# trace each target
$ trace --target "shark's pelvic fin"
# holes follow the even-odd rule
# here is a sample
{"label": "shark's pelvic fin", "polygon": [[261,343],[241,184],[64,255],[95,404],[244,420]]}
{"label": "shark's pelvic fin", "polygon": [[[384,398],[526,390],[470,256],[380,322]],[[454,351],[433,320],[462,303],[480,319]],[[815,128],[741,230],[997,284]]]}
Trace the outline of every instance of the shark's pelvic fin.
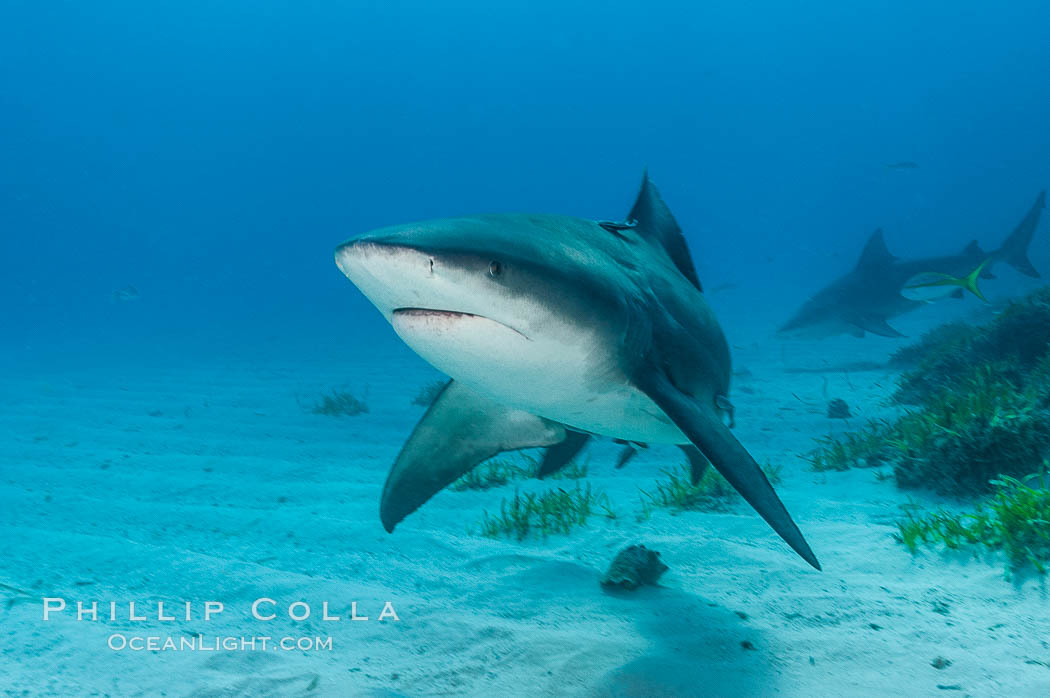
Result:
{"label": "shark's pelvic fin", "polygon": [[864,248],[856,266],[857,269],[869,270],[880,269],[891,264],[898,259],[889,251],[885,241],[882,229],[880,228],[873,232],[869,238]]}
{"label": "shark's pelvic fin", "polygon": [[617,460],[616,469],[621,469],[627,465],[640,451],[636,445],[629,442],[624,442],[623,446]]}
{"label": "shark's pelvic fin", "polygon": [[1024,218],[1001,246],[997,256],[1021,273],[1034,278],[1040,278],[1040,274],[1031,262],[1027,256],[1028,248],[1038,224],[1042,210],[1046,204],[1046,191],[1044,190],[1038,195],[1036,200]]}
{"label": "shark's pelvic fin", "polygon": [[[972,240],[961,252],[961,256],[982,259],[988,259],[990,255],[982,249],[977,240]],[[998,277],[993,273],[991,265],[985,265],[982,270],[979,278],[986,279],[994,279]],[[961,296],[952,296],[955,297],[963,297]]]}
{"label": "shark's pelvic fin", "polygon": [[720,419],[713,407],[703,407],[694,398],[679,391],[657,366],[648,366],[639,371],[634,383],[653,400],[685,435],[788,545],[808,563],[819,570],[820,564],[756,461],[736,439]]}
{"label": "shark's pelvic fin", "polygon": [[[690,478],[693,485],[698,484],[710,464],[707,458],[694,446],[690,444],[684,444],[679,446],[688,460],[690,473]],[[640,449],[648,448],[648,444],[635,444],[628,442],[624,442],[624,446],[619,456],[615,467],[619,469],[623,468],[638,454]]]}
{"label": "shark's pelvic fin", "polygon": [[699,449],[692,445],[679,445],[686,456],[690,467],[690,478],[693,485],[697,485],[710,465],[710,461],[707,458]]}
{"label": "shark's pelvic fin", "polygon": [[904,337],[904,335],[890,325],[884,317],[868,316],[856,318],[851,322],[854,326],[869,333],[885,337],[894,338]]}
{"label": "shark's pelvic fin", "polygon": [[534,447],[552,446],[566,440],[566,429],[558,424],[522,411],[508,408],[478,394],[455,381],[450,381],[428,409],[402,449],[389,474],[382,493],[380,512],[384,528],[389,532],[402,520],[441,490],[485,460],[502,452]]}
{"label": "shark's pelvic fin", "polygon": [[564,440],[557,444],[551,446],[545,450],[541,463],[537,472],[537,477],[541,479],[562,469],[583,450],[591,438],[590,434],[568,430],[566,430],[566,436]]}
{"label": "shark's pelvic fin", "polygon": [[627,219],[635,222],[635,230],[640,236],[656,243],[664,250],[681,273],[699,290],[703,290],[699,280],[683,234],[669,208],[662,199],[658,191],[651,181],[646,170],[643,176],[641,188]]}

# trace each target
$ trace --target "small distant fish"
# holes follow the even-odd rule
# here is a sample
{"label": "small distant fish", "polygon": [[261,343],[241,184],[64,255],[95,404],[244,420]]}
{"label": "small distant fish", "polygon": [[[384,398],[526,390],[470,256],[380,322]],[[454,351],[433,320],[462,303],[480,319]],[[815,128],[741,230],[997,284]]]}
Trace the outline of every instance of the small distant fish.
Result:
{"label": "small distant fish", "polygon": [[921,272],[911,277],[904,285],[901,291],[901,295],[911,300],[927,302],[933,302],[955,294],[959,294],[964,290],[970,292],[985,303],[989,302],[979,288],[978,283],[981,274],[992,259],[991,257],[984,261],[971,272],[963,277],[957,277],[947,274],[935,272]]}
{"label": "small distant fish", "polygon": [[887,168],[892,169],[900,170],[905,169],[918,169],[919,165],[913,161],[900,161],[892,163],[886,165]]}
{"label": "small distant fish", "polygon": [[129,284],[117,290],[113,291],[111,298],[113,302],[131,302],[139,300],[141,296],[138,290],[134,286]]}
{"label": "small distant fish", "polygon": [[710,291],[712,295],[718,293],[735,289],[739,286],[733,282],[726,282],[714,286]]}

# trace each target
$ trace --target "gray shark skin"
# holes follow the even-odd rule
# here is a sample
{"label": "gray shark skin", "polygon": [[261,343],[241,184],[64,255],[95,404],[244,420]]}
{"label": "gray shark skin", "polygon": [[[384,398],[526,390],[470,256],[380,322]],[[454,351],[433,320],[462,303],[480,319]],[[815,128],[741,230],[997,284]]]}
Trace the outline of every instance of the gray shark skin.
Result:
{"label": "gray shark skin", "polygon": [[839,334],[851,334],[861,338],[867,333],[888,337],[903,337],[887,321],[922,306],[922,302],[905,298],[901,293],[908,280],[921,273],[934,272],[960,277],[972,272],[984,261],[990,260],[981,277],[994,278],[990,270],[999,262],[1008,264],[1021,273],[1036,278],[1040,276],[1027,257],[1027,250],[1038,224],[1041,212],[1045,205],[1046,192],[1042,191],[1026,215],[997,251],[984,252],[976,241],[970,242],[959,254],[906,261],[900,260],[889,252],[880,228],[870,237],[855,268],[816,293],[778,331],[778,336],[822,338]]}
{"label": "gray shark skin", "polygon": [[818,561],[758,465],[723,422],[732,367],[727,342],[705,299],[680,228],[646,175],[635,205],[624,223],[600,222],[560,215],[503,214],[448,219],[383,228],[351,239],[335,249],[337,267],[363,292],[413,350],[452,379],[405,443],[386,481],[379,514],[388,531],[460,475],[499,452],[532,447],[547,447],[542,471],[553,472],[579,451],[591,434],[637,444],[677,444],[685,450],[696,478],[710,462],[805,561],[819,569]]}

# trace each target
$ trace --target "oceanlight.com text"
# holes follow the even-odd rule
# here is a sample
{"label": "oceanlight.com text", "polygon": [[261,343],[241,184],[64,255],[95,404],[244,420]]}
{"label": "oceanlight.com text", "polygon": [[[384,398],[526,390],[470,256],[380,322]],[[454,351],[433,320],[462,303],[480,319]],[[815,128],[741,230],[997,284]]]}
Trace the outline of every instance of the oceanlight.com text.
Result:
{"label": "oceanlight.com text", "polygon": [[333,647],[332,637],[328,636],[273,637],[269,636],[207,636],[200,634],[191,636],[145,635],[114,633],[107,640],[108,648],[114,651],[224,651],[228,652],[245,651],[331,651]]}

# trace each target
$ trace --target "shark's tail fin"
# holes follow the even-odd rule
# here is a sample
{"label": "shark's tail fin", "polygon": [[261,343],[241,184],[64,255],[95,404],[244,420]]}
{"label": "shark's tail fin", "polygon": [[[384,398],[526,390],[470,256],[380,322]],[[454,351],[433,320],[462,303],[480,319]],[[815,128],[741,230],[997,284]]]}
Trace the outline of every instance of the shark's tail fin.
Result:
{"label": "shark's tail fin", "polygon": [[1046,192],[1045,190],[1038,195],[1035,202],[1024,218],[1001,246],[998,252],[998,258],[1010,265],[1023,274],[1036,278],[1040,278],[1040,273],[1035,268],[1027,256],[1028,249],[1039,220],[1041,212],[1046,204]]}

